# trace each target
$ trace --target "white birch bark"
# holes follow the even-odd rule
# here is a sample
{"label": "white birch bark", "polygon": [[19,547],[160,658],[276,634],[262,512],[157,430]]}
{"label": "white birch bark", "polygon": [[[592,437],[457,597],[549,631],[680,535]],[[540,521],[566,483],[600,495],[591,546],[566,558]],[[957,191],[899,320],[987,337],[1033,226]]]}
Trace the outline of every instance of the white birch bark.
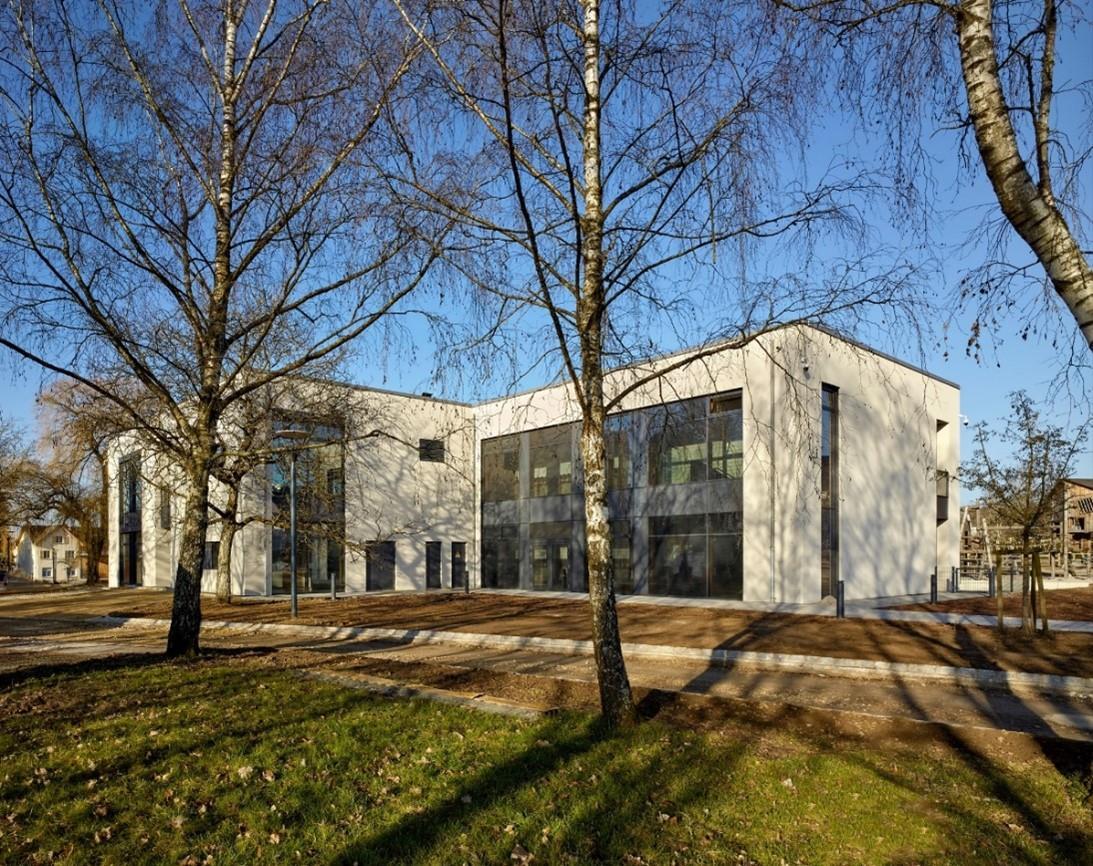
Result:
{"label": "white birch bark", "polygon": [[[981,158],[1004,215],[1041,262],[1058,295],[1075,318],[1087,345],[1093,350],[1093,271],[1064,217],[1055,204],[1046,174],[1038,187],[1021,155],[1000,79],[993,32],[991,0],[963,0],[955,16],[960,57],[970,116]],[[1042,103],[1038,122],[1043,125],[1046,103]],[[1053,54],[1055,45],[1049,40],[1044,50]],[[1048,169],[1041,160],[1041,172]]]}

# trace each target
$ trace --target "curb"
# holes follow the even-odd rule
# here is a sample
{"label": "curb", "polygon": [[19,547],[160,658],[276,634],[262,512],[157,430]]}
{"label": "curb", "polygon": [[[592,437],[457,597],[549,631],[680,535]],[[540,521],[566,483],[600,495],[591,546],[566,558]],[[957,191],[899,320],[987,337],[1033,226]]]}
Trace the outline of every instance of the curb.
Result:
{"label": "curb", "polygon": [[[1075,696],[1093,695],[1093,679],[1072,676],[820,656],[628,643],[622,643],[625,656],[655,660],[683,660],[704,662],[712,666],[728,668],[742,666],[815,674],[878,679],[923,679],[939,682],[1009,689],[1025,689]],[[302,625],[279,623],[247,623],[211,620],[202,622],[202,629],[227,629],[244,632],[302,636],[315,639],[380,641],[416,645],[440,644],[487,649],[528,649],[572,655],[593,656],[593,641],[538,637],[430,630]],[[138,626],[169,627],[168,619],[107,615],[94,619],[107,624],[125,624]]]}

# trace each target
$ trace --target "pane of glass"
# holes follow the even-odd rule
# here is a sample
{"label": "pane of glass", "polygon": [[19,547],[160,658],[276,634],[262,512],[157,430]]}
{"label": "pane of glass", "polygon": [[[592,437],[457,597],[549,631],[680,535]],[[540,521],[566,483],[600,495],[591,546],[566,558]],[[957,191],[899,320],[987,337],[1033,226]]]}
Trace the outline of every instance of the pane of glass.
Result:
{"label": "pane of glass", "polygon": [[633,420],[633,414],[628,414],[608,417],[605,423],[606,471],[608,489],[614,490],[630,488],[631,484],[631,469],[629,439],[629,429]]}
{"label": "pane of glass", "polygon": [[710,597],[741,600],[743,585],[742,574],[742,544],[741,535],[711,535],[709,539],[710,563]]}
{"label": "pane of glass", "polygon": [[611,566],[615,590],[621,594],[633,593],[634,588],[632,565],[632,550],[631,525],[629,520],[611,521]]}
{"label": "pane of glass", "polygon": [[742,410],[736,409],[710,417],[709,422],[709,479],[738,479],[743,477],[743,423]]}
{"label": "pane of glass", "polygon": [[486,440],[482,441],[482,502],[510,501],[519,497],[519,437],[515,435]]}
{"label": "pane of glass", "polygon": [[654,410],[649,437],[649,484],[655,485],[689,483],[706,480],[706,431],[705,402],[700,399],[671,404]]}
{"label": "pane of glass", "polygon": [[572,476],[572,427],[567,425],[562,427],[557,427],[530,431],[529,437],[529,452],[532,482],[530,496],[537,497],[560,495],[567,495],[571,492]]}

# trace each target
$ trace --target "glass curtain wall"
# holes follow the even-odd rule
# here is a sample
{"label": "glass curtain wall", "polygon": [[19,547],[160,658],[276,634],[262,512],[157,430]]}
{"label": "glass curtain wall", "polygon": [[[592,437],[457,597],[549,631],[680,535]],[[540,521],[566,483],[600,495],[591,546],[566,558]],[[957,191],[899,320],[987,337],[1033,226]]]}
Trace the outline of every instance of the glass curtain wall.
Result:
{"label": "glass curtain wall", "polygon": [[[328,421],[282,417],[274,420],[273,448],[282,452],[270,469],[273,513],[271,581],[273,594],[290,593],[290,447],[296,448],[297,570],[297,592],[329,592],[332,582],[339,592],[345,589],[344,558],[345,511],[343,430],[339,424]],[[278,430],[301,429],[308,431],[308,439],[295,443],[277,435]]]}
{"label": "glass curtain wall", "polygon": [[[741,391],[732,391],[609,416],[605,430],[612,572],[616,592],[741,599],[743,592],[742,540],[743,412]],[[583,552],[583,501],[575,451],[576,425],[563,425],[482,441],[482,580],[485,587],[583,590],[588,587]]]}

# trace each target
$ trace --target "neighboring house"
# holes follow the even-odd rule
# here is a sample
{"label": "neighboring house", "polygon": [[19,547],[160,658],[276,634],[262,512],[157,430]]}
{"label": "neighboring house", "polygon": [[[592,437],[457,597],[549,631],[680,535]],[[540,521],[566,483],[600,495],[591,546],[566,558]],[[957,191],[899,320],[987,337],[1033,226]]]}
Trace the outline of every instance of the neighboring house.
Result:
{"label": "neighboring house", "polygon": [[[842,579],[848,599],[927,592],[932,570],[946,575],[959,558],[959,387],[896,359],[817,329],[801,327],[766,335],[742,349],[722,349],[686,365],[680,353],[611,371],[605,392],[626,395],[608,418],[607,440],[611,561],[619,593],[805,603],[831,595]],[[384,432],[342,440],[339,420],[307,421],[286,410],[269,419],[273,430],[304,426],[321,446],[299,453],[297,584],[303,592],[350,591],[462,587],[585,592],[583,479],[579,456],[580,412],[569,384],[560,384],[476,405],[355,387],[345,401],[344,416],[353,428]],[[135,439],[117,441],[111,455],[110,583],[171,586],[179,542],[170,467]],[[233,591],[248,595],[278,595],[289,590],[288,493],[282,468],[274,467],[250,475],[241,487],[242,511],[255,519],[237,533],[233,547]],[[205,589],[212,589],[219,535],[214,523],[207,544]]]}
{"label": "neighboring house", "polygon": [[1057,540],[1062,532],[1066,542],[1066,550],[1071,553],[1090,554],[1093,550],[1093,478],[1067,478],[1060,482],[1055,491],[1055,507],[1053,533]]}
{"label": "neighboring house", "polygon": [[21,527],[15,542],[15,566],[18,571],[35,581],[66,582],[82,579],[82,552],[80,542],[70,527],[56,524],[28,524]]}

